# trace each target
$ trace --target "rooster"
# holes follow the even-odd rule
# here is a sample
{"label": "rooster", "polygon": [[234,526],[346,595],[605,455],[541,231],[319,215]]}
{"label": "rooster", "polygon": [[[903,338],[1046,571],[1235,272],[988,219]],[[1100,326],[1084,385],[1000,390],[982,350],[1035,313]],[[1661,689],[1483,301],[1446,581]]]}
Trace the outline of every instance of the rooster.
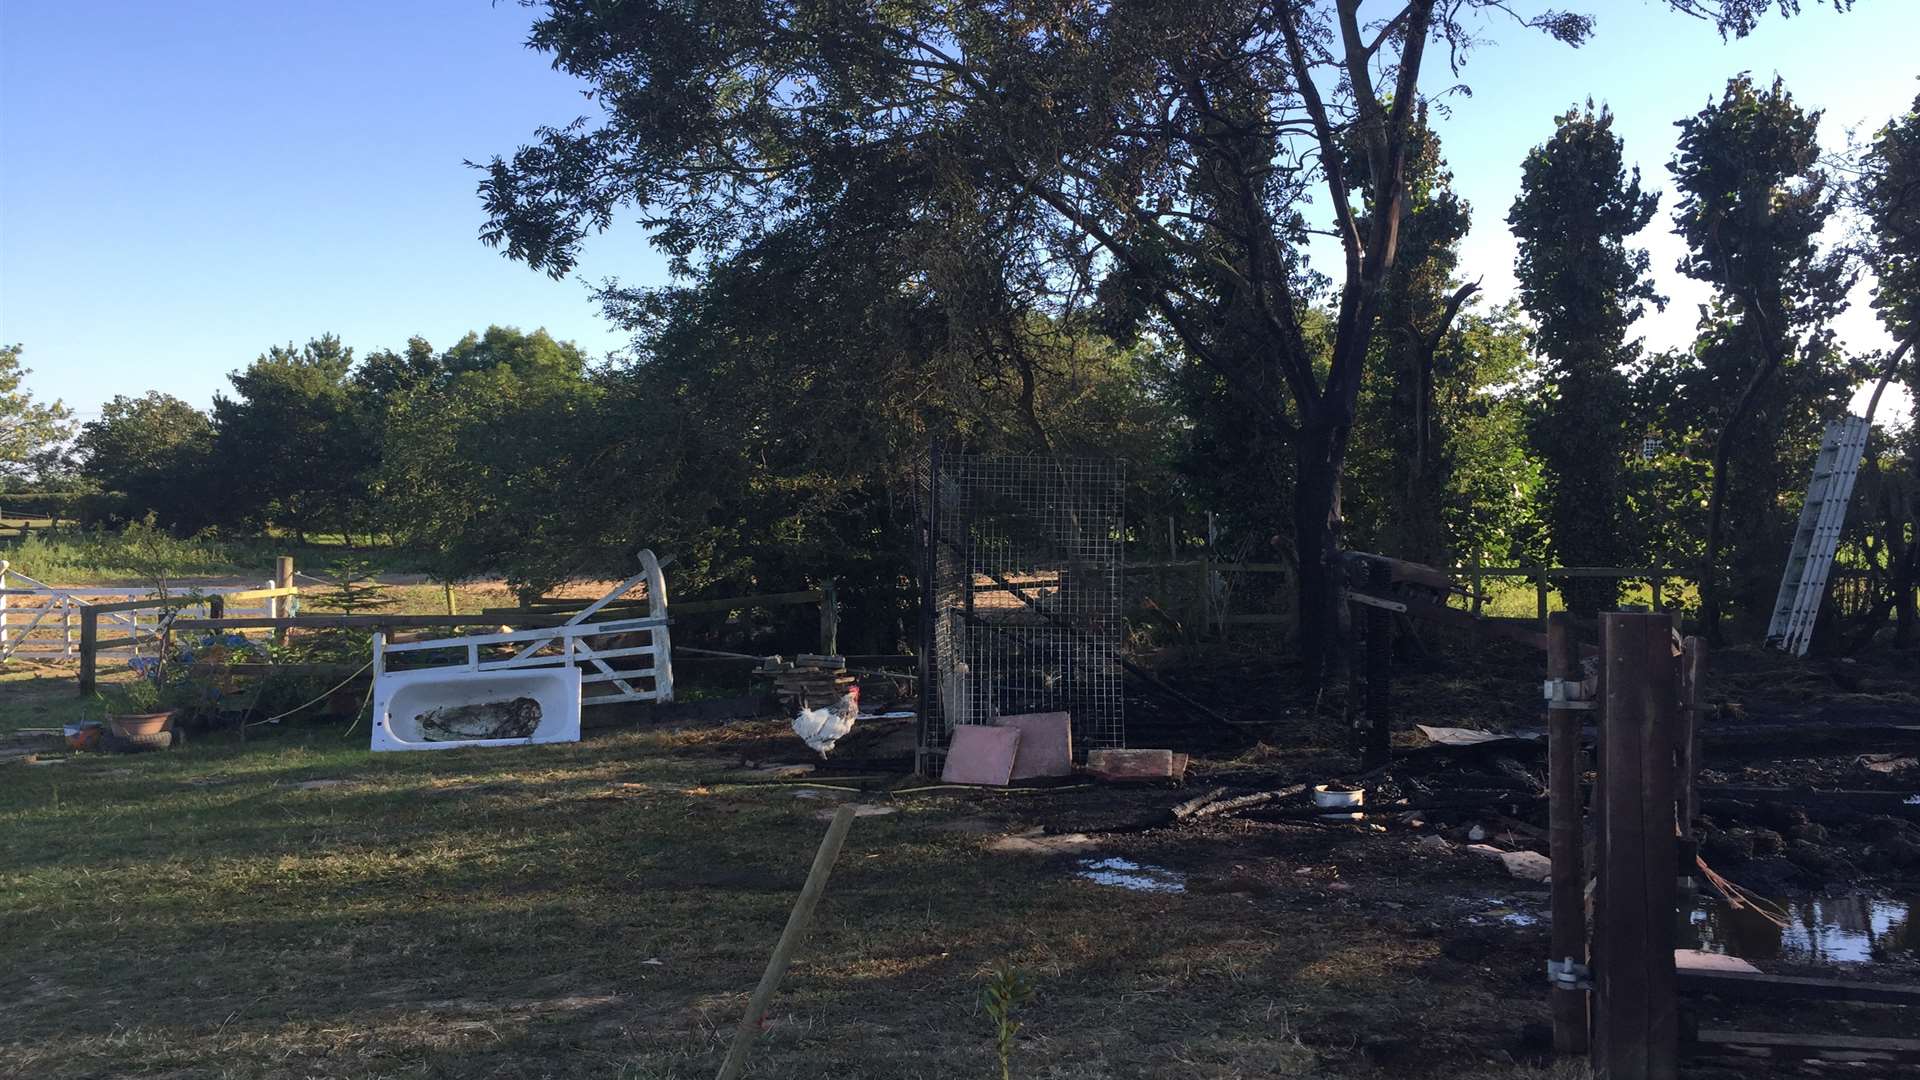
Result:
{"label": "rooster", "polygon": [[824,760],[834,745],[851,731],[859,712],[859,687],[855,685],[837,702],[830,707],[803,710],[793,719],[792,728],[808,746],[817,750]]}

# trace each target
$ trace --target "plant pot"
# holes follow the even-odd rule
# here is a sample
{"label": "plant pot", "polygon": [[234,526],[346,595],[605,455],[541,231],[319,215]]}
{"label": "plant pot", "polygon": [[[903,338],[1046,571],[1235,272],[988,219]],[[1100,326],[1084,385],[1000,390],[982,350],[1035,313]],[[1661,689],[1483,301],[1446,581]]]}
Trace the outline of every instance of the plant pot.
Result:
{"label": "plant pot", "polygon": [[155,735],[170,730],[175,711],[167,711],[141,714],[109,715],[107,719],[114,733],[120,737],[147,736]]}
{"label": "plant pot", "polygon": [[[1325,808],[1358,807],[1364,805],[1364,789],[1357,789],[1349,791],[1338,791],[1330,790],[1328,785],[1323,784],[1313,787],[1313,801],[1316,806]],[[1352,813],[1334,813],[1320,815],[1322,819],[1339,821],[1344,820],[1353,821],[1362,820],[1364,813],[1354,812]]]}

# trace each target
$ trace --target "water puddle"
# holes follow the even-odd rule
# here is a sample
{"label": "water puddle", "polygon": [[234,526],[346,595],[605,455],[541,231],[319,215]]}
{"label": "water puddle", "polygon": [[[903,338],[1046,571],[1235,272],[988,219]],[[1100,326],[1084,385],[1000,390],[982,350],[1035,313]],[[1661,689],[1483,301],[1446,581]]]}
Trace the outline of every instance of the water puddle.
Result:
{"label": "water puddle", "polygon": [[1465,917],[1468,922],[1480,925],[1496,924],[1514,927],[1529,927],[1545,925],[1549,922],[1544,913],[1534,910],[1532,905],[1496,897],[1483,897],[1474,902],[1490,906],[1466,912]]}
{"label": "water puddle", "polygon": [[1186,889],[1185,876],[1180,872],[1116,857],[1080,859],[1077,876],[1100,884],[1141,892],[1170,893],[1183,893]]}
{"label": "water puddle", "polygon": [[1749,909],[1734,909],[1717,896],[1703,896],[1691,914],[1688,928],[1702,950],[1754,960],[1777,960],[1808,964],[1884,962],[1920,958],[1920,926],[1914,917],[1920,909],[1920,899],[1853,894],[1835,897],[1815,896],[1773,902],[1787,913],[1787,926],[1783,929]]}

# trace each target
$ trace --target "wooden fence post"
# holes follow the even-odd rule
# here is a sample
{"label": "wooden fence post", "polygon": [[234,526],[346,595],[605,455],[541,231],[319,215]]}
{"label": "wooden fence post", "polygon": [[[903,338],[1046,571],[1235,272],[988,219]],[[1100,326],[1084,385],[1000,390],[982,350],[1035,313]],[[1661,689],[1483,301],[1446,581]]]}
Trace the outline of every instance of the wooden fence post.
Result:
{"label": "wooden fence post", "polygon": [[[10,603],[10,598],[4,591],[0,591],[0,655],[5,654],[9,639],[8,620]],[[7,586],[8,571],[10,564],[8,560],[0,559],[0,590],[4,590]]]}
{"label": "wooden fence post", "polygon": [[838,654],[838,640],[839,610],[835,583],[831,579],[822,585],[819,605],[821,643],[821,655],[833,656]]}
{"label": "wooden fence post", "polygon": [[1547,621],[1549,612],[1549,590],[1548,567],[1543,560],[1537,567],[1537,619],[1542,624],[1543,630]]}
{"label": "wooden fence post", "polygon": [[1708,642],[1700,636],[1688,636],[1682,644],[1681,700],[1676,737],[1675,759],[1677,764],[1679,836],[1684,842],[1691,843],[1695,840],[1694,820],[1699,814],[1698,784],[1700,738],[1699,715],[1708,656]]}
{"label": "wooden fence post", "polygon": [[1674,958],[1676,887],[1676,858],[1673,739],[1680,694],[1680,666],[1673,650],[1673,619],[1666,613],[1614,612],[1602,615],[1603,654],[1606,668],[1605,717],[1601,725],[1601,761],[1593,976],[1596,992],[1591,1056],[1595,1075],[1602,1080],[1671,1080],[1677,1072],[1678,1032]]}
{"label": "wooden fence post", "polygon": [[82,607],[78,683],[80,697],[92,696],[96,688],[96,673],[98,630],[98,611],[92,606]]}
{"label": "wooden fence post", "polygon": [[[294,561],[291,556],[278,556],[276,561],[273,587],[283,589],[292,588],[294,584]],[[275,617],[284,618],[292,616],[295,606],[290,596],[275,596],[271,602],[271,609]],[[275,644],[284,644],[287,639],[287,630],[283,627],[277,627],[274,631]]]}
{"label": "wooden fence post", "polygon": [[[1388,609],[1365,604],[1366,716],[1369,724],[1363,759],[1367,766],[1373,767],[1389,763],[1391,756],[1391,700],[1393,615]],[[1392,586],[1391,568],[1385,561],[1368,560],[1368,586],[1373,595],[1383,597],[1390,595]]]}
{"label": "wooden fence post", "polygon": [[[1549,836],[1551,863],[1551,960],[1587,966],[1583,817],[1582,810],[1581,728],[1594,703],[1575,699],[1570,692],[1581,680],[1570,612],[1551,613],[1546,630],[1548,697]],[[1558,984],[1550,991],[1555,1052],[1580,1055],[1588,1050],[1588,991]]]}
{"label": "wooden fence post", "polygon": [[1469,565],[1471,600],[1471,613],[1477,616],[1481,614],[1483,603],[1483,589],[1484,581],[1482,573],[1483,558],[1481,549],[1477,544],[1472,553]]}

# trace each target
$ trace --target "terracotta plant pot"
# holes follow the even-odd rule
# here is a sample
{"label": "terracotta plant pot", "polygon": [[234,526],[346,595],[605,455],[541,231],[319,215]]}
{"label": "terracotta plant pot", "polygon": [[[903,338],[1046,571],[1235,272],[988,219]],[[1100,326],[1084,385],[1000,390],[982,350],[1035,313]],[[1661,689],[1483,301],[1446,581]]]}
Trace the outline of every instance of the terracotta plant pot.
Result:
{"label": "terracotta plant pot", "polygon": [[170,730],[172,721],[175,715],[173,709],[168,711],[142,714],[111,715],[107,718],[115,734],[121,737],[142,736],[151,736]]}

